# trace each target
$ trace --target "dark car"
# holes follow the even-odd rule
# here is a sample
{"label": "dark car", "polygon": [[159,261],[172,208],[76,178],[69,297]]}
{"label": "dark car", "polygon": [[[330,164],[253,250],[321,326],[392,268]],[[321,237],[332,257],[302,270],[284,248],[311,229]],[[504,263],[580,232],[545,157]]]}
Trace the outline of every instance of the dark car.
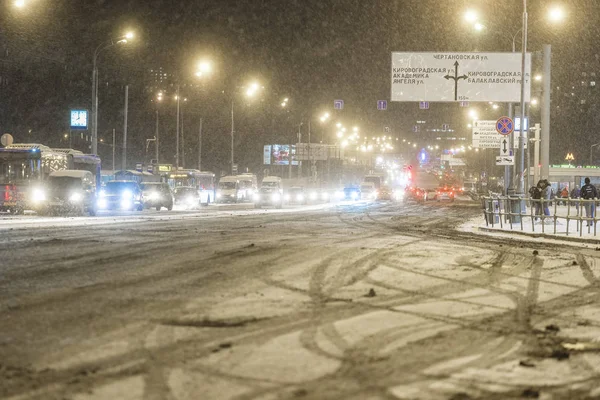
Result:
{"label": "dark car", "polygon": [[145,208],[156,208],[157,212],[163,207],[167,208],[169,211],[172,210],[174,202],[173,195],[169,186],[167,183],[155,182],[148,182],[140,184],[143,196],[143,203]]}
{"label": "dark car", "polygon": [[49,214],[56,215],[69,214],[73,213],[81,215],[87,213],[91,216],[96,215],[96,199],[94,175],[91,172],[82,170],[61,170],[52,172],[49,176],[46,185],[44,197],[44,201],[39,203],[37,210],[39,214],[45,215]]}
{"label": "dark car", "polygon": [[290,187],[284,194],[284,199],[286,203],[291,204],[307,204],[307,195],[302,187]]}
{"label": "dark car", "polygon": [[340,191],[336,192],[336,198],[341,201],[348,200],[355,201],[360,200],[361,196],[361,192],[359,187],[357,186],[346,186]]}
{"label": "dark car", "polygon": [[274,206],[277,208],[282,208],[283,202],[283,197],[281,192],[279,188],[275,186],[262,186],[259,190],[254,196],[254,202],[255,208],[261,208],[268,205]]}
{"label": "dark car", "polygon": [[138,183],[134,181],[109,181],[100,192],[98,198],[98,209],[105,210],[126,210],[131,211],[135,210],[142,211],[144,206],[142,191]]}
{"label": "dark car", "polygon": [[200,204],[200,196],[198,190],[193,187],[184,186],[175,188],[174,193],[174,200],[176,205],[181,206],[188,207],[192,207],[196,206]]}
{"label": "dark car", "polygon": [[454,189],[451,187],[443,186],[445,187],[441,187],[437,188],[436,193],[435,199],[440,202],[443,201],[450,201],[450,202],[454,201],[455,195]]}

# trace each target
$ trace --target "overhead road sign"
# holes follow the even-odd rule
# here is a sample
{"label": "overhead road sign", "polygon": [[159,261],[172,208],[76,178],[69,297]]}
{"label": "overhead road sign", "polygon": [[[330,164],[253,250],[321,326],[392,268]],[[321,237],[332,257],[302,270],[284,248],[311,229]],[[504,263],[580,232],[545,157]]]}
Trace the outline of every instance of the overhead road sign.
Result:
{"label": "overhead road sign", "polygon": [[[415,101],[456,102],[483,101],[506,102],[520,102],[521,66],[521,53],[437,52],[425,52],[421,53],[403,52],[392,52],[391,88],[391,101]],[[527,52],[525,68],[525,101],[530,102],[530,96],[531,54]]]}
{"label": "overhead road sign", "polygon": [[507,166],[514,165],[514,156],[496,156],[496,165],[499,166]]}
{"label": "overhead road sign", "polygon": [[499,134],[504,136],[509,135],[514,131],[514,124],[512,119],[508,117],[504,116],[500,118],[499,118],[496,123],[496,130]]}
{"label": "overhead road sign", "polygon": [[378,100],[377,103],[377,109],[380,110],[387,110],[387,101],[385,100]]}
{"label": "overhead road sign", "polygon": [[338,110],[342,110],[344,107],[344,101],[340,99],[336,100],[334,100],[334,109]]}
{"label": "overhead road sign", "polygon": [[[497,121],[491,120],[479,120],[473,122],[472,133],[472,147],[477,148],[503,148],[503,140],[506,139],[507,145],[510,149],[510,135],[504,136],[499,134],[496,130],[496,125]],[[518,133],[513,131],[513,147],[518,149]],[[527,148],[527,142],[525,142],[524,148]]]}
{"label": "overhead road sign", "polygon": [[425,101],[421,101],[419,104],[419,108],[422,109],[429,109],[429,102]]}

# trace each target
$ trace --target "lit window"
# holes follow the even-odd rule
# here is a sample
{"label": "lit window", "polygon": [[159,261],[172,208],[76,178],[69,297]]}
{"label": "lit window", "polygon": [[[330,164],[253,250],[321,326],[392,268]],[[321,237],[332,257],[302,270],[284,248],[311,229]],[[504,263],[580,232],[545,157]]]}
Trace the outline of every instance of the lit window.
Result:
{"label": "lit window", "polygon": [[586,100],[584,99],[583,98],[580,102],[580,104],[584,105],[585,103],[586,105]]}
{"label": "lit window", "polygon": [[596,82],[594,81],[590,81],[590,86],[596,86]]}

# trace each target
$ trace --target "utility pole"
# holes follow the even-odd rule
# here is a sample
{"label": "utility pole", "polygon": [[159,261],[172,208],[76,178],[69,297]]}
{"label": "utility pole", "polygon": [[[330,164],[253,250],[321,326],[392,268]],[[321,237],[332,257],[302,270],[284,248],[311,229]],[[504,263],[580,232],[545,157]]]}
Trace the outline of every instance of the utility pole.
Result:
{"label": "utility pole", "polygon": [[128,91],[129,85],[125,85],[125,94],[124,117],[124,122],[123,141],[122,170],[126,170],[127,162],[127,136],[128,114]]}
{"label": "utility pole", "polygon": [[184,114],[182,109],[181,114],[181,148],[182,168],[186,169],[185,168],[185,150],[184,131]]}
{"label": "utility pole", "polygon": [[541,116],[541,179],[549,179],[549,171],[550,123],[551,89],[551,46],[548,44],[543,45],[543,79],[542,84],[543,90]]}
{"label": "utility pole", "polygon": [[114,174],[115,168],[115,157],[116,139],[115,130],[113,127],[112,138],[112,170]]}
{"label": "utility pole", "polygon": [[179,143],[180,121],[180,86],[178,83],[176,93],[177,100],[176,117],[176,171],[179,167]]}
{"label": "utility pole", "polygon": [[158,107],[156,110],[156,118],[155,137],[156,142],[155,145],[155,154],[156,164],[160,163],[159,162],[159,116]]}
{"label": "utility pole", "polygon": [[198,146],[198,170],[202,171],[202,134],[203,122],[203,118],[200,118],[199,126],[198,141],[199,145]]}

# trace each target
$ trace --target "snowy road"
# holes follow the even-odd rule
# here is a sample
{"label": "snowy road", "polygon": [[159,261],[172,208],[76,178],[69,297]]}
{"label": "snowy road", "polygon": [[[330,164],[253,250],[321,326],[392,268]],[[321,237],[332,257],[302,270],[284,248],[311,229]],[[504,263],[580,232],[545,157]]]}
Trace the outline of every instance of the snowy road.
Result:
{"label": "snowy road", "polygon": [[600,398],[600,253],[595,249],[573,248],[551,243],[531,243],[459,232],[454,227],[479,213],[479,208],[466,204],[364,203],[283,208],[279,210],[255,210],[248,206],[210,207],[196,211],[152,212],[93,218],[40,218],[33,216],[0,218],[0,398],[17,399],[410,399],[522,398],[538,395],[547,398]]}

